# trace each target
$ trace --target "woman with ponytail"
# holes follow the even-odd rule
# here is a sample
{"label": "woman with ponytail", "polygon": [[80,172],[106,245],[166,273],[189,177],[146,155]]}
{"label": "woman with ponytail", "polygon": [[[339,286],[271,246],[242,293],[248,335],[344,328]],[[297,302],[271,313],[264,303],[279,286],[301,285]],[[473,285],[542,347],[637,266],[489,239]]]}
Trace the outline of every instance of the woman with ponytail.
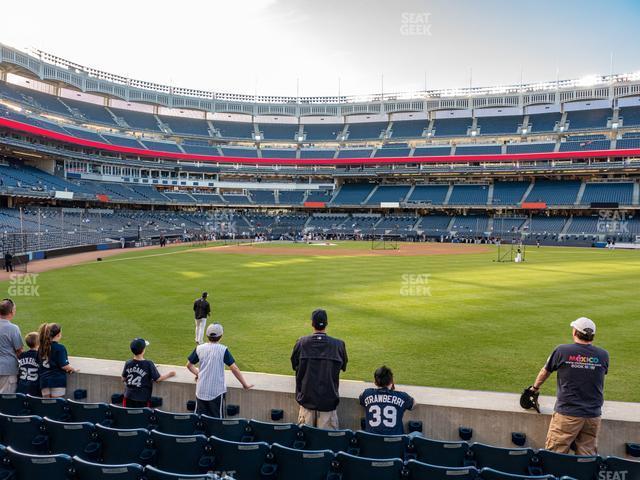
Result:
{"label": "woman with ponytail", "polygon": [[40,385],[43,398],[56,398],[65,396],[67,380],[66,377],[67,373],[73,373],[78,371],[69,364],[66,348],[59,342],[62,336],[61,327],[55,323],[49,323],[40,325],[39,334],[40,343],[38,352],[40,361]]}

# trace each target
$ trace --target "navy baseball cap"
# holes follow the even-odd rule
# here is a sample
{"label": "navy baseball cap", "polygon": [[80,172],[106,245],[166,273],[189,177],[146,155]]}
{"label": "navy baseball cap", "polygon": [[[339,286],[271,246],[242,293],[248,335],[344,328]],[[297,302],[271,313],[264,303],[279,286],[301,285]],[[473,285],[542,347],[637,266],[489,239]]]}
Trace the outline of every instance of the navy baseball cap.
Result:
{"label": "navy baseball cap", "polygon": [[313,311],[311,316],[312,324],[316,329],[320,330],[324,330],[328,323],[327,312],[323,309],[317,309]]}
{"label": "navy baseball cap", "polygon": [[149,344],[150,343],[142,338],[136,338],[131,342],[130,347],[131,350],[134,355],[138,355],[142,353]]}

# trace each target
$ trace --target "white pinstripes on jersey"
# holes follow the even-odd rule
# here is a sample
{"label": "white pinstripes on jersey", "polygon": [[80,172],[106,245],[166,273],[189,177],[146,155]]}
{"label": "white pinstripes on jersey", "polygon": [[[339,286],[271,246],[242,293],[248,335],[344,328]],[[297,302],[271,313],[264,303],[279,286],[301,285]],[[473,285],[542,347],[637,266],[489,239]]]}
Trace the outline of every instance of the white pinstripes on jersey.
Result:
{"label": "white pinstripes on jersey", "polygon": [[199,374],[196,386],[196,397],[205,401],[213,400],[226,392],[226,385],[224,371],[224,357],[227,347],[221,344],[215,343],[205,343],[197,347],[196,351],[199,361]]}

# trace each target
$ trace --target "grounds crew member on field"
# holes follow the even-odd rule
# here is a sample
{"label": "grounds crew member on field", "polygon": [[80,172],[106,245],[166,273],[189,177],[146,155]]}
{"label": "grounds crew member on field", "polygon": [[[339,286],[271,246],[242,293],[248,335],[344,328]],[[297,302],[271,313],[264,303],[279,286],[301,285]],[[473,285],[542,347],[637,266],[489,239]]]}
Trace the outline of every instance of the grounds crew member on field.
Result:
{"label": "grounds crew member on field", "polygon": [[314,333],[300,338],[295,344],[291,357],[292,368],[296,373],[296,400],[300,406],[299,412],[298,423],[325,429],[338,429],[338,421],[336,409],[339,403],[339,375],[341,370],[346,372],[347,356],[345,344],[342,340],[328,336],[325,331],[328,323],[326,310],[318,309],[313,312],[311,317]]}
{"label": "grounds crew member on field", "polygon": [[574,344],[560,345],[552,352],[545,365],[540,371],[533,385],[529,388],[533,394],[537,393],[544,382],[553,372],[557,372],[557,399],[546,439],[545,449],[560,453],[568,453],[573,442],[575,442],[575,454],[580,455],[597,455],[597,441],[601,420],[601,410],[604,400],[603,393],[605,376],[609,366],[609,355],[607,351],[592,344],[597,327],[593,321],[584,316],[571,323]]}

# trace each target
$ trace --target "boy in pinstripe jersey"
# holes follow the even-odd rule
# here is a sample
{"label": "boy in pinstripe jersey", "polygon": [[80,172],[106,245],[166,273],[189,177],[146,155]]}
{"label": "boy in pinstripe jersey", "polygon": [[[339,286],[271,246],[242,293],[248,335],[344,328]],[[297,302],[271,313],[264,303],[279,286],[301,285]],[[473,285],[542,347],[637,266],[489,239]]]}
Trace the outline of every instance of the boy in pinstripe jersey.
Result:
{"label": "boy in pinstripe jersey", "polygon": [[226,387],[224,370],[226,365],[242,385],[244,389],[249,389],[254,386],[246,382],[242,373],[235,363],[234,359],[227,347],[219,342],[223,334],[223,327],[219,324],[211,324],[206,328],[207,343],[197,346],[188,358],[187,369],[195,375],[196,381],[196,413],[218,418],[224,418],[224,398],[226,391]]}

